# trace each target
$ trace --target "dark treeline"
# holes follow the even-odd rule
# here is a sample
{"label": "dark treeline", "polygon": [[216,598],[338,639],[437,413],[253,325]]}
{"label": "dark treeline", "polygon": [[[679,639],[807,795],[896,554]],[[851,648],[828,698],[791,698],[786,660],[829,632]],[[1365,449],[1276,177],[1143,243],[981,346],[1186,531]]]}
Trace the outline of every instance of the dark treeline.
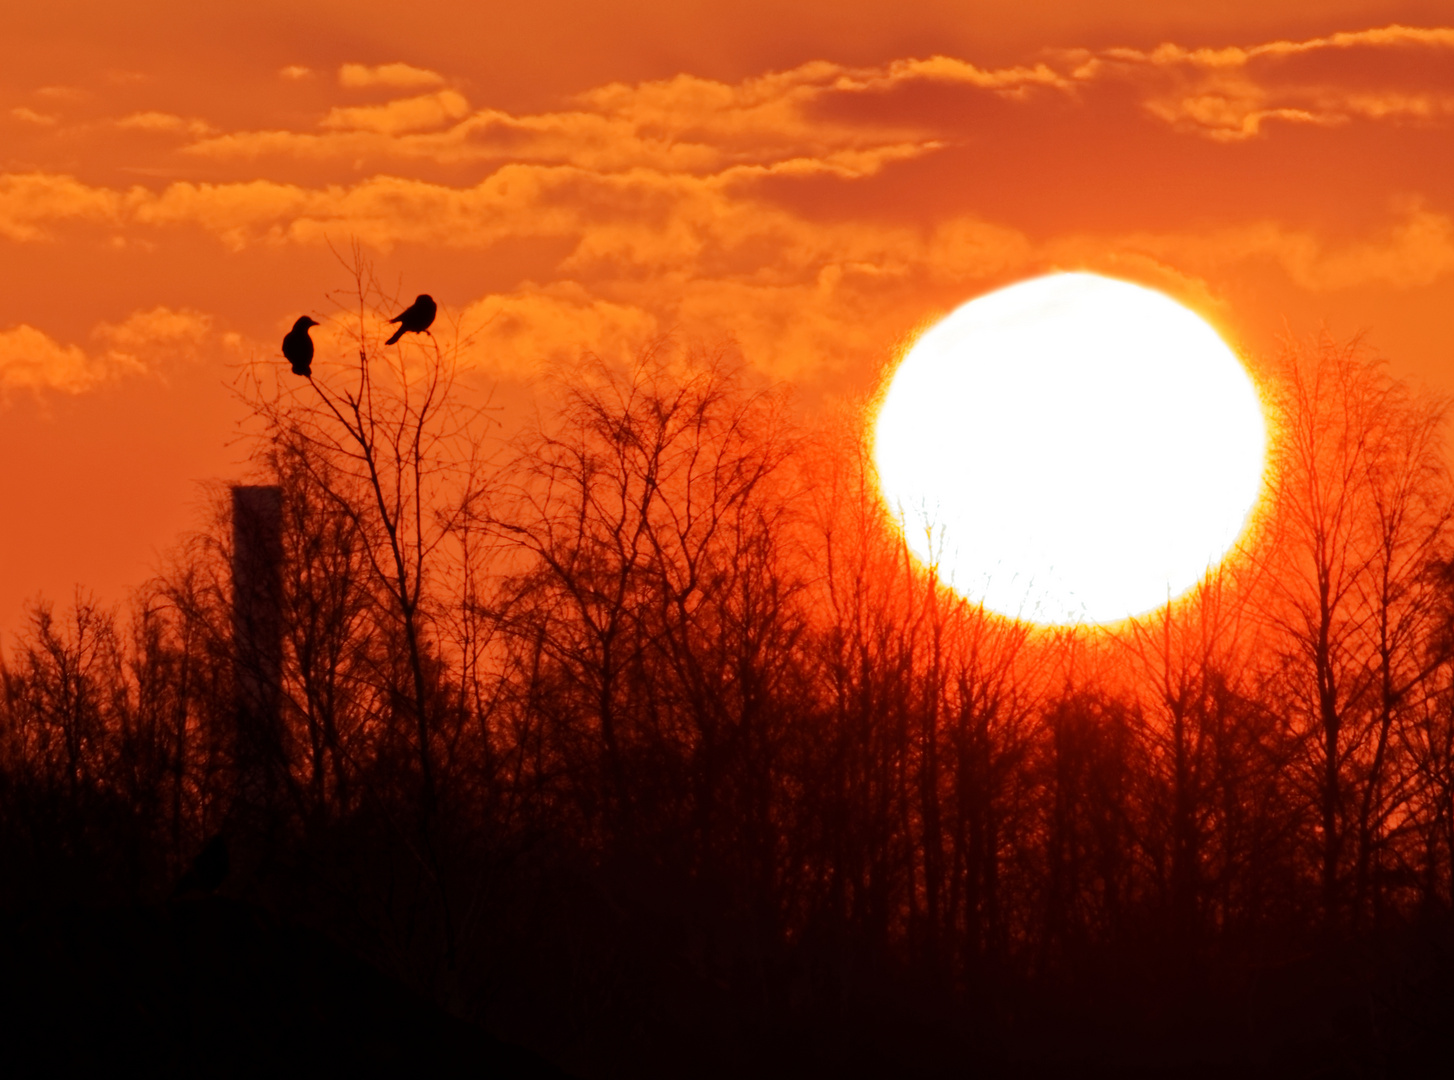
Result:
{"label": "dark treeline", "polygon": [[[914,560],[878,500],[868,452],[857,429],[803,431],[775,393],[752,391],[721,357],[658,347],[627,366],[587,365],[559,390],[560,409],[488,454],[487,415],[459,406],[448,351],[420,345],[394,360],[361,335],[359,364],[324,401],[310,390],[253,397],[261,424],[256,479],[283,489],[283,733],[269,764],[241,762],[226,503],[120,614],[80,599],[64,612],[42,603],[5,653],[0,718],[0,887],[7,908],[160,902],[207,838],[221,830],[234,844],[228,890],[318,927],[447,1009],[542,1050],[583,1075],[924,1074],[1063,1062],[1256,1061],[1290,1076],[1283,1044],[1398,1057],[1423,1015],[1401,998],[1427,989],[1402,967],[1447,952],[1454,842],[1454,508],[1440,408],[1393,379],[1355,343],[1293,342],[1265,377],[1275,447],[1266,500],[1244,549],[1183,602],[1111,630],[1036,630],[976,609]],[[249,768],[271,775],[263,797],[245,797]],[[1352,970],[1353,997],[1318,996]],[[1185,1012],[1196,1030],[1162,1046]]]}

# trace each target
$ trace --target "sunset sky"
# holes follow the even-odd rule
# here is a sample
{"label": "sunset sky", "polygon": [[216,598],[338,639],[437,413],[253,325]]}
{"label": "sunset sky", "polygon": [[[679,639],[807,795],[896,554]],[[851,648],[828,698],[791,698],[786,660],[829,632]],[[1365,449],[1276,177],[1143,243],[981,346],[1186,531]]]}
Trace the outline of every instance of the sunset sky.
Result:
{"label": "sunset sky", "polygon": [[[63,0],[7,14],[8,46],[0,87],[0,631],[17,626],[23,602],[42,594],[65,602],[78,582],[117,602],[196,516],[202,481],[243,475],[234,378],[248,359],[281,360],[277,343],[298,314],[330,315],[327,293],[348,283],[332,250],[360,243],[391,288],[434,294],[446,319],[480,334],[471,362],[514,401],[549,364],[588,350],[615,357],[668,330],[693,341],[733,337],[751,368],[795,388],[803,409],[866,392],[905,336],[973,295],[1049,269],[1089,269],[1162,289],[1208,317],[1240,351],[1268,353],[1282,332],[1364,332],[1397,372],[1454,394],[1454,3],[1239,0],[1210,5],[1122,0],[923,2],[642,0],[604,5],[561,0],[413,5],[377,0],[122,5]],[[340,353],[328,327],[316,332],[322,370]]]}

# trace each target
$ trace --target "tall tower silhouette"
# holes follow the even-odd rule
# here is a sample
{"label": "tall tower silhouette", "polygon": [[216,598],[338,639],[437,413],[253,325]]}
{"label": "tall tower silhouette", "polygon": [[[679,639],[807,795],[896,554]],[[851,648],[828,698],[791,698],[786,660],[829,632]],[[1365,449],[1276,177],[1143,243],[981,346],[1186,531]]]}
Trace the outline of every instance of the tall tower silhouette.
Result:
{"label": "tall tower silhouette", "polygon": [[236,776],[233,810],[265,829],[272,827],[283,791],[287,766],[281,719],[282,620],[282,489],[272,485],[232,486],[233,538],[233,651],[237,701],[233,748]]}

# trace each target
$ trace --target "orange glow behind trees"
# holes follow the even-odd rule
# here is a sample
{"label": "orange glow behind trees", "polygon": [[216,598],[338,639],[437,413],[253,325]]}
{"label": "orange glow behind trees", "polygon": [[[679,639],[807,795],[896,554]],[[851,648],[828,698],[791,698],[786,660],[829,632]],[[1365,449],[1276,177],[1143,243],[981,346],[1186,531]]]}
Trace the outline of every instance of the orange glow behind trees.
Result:
{"label": "orange glow behind trees", "polygon": [[[1244,934],[1349,928],[1450,897],[1451,710],[1450,482],[1440,444],[1441,414],[1353,347],[1323,339],[1291,348],[1271,400],[1281,433],[1275,482],[1255,544],[1174,604],[1105,632],[1035,630],[960,599],[918,561],[882,505],[861,433],[797,432],[774,396],[750,392],[722,357],[676,358],[666,345],[627,369],[583,368],[549,417],[495,467],[466,469],[468,500],[418,501],[405,439],[398,477],[374,491],[366,461],[327,412],[263,402],[270,429],[258,466],[285,490],[289,628],[285,710],[298,836],[320,844],[340,822],[366,823],[428,863],[411,902],[446,914],[472,911],[483,885],[469,867],[514,829],[547,833],[605,862],[655,851],[662,873],[701,884],[735,920],[749,912],[766,951],[830,930],[837,950],[877,950],[961,976],[983,961],[1054,965],[1085,945],[1163,936],[1177,948],[1229,947]],[[39,793],[118,784],[138,846],[161,843],[169,861],[216,826],[227,762],[210,755],[228,715],[214,666],[227,654],[227,609],[213,546],[193,545],[137,599],[131,630],[90,605],[61,618],[45,606],[5,665],[4,768]],[[383,436],[396,409],[428,427],[422,446],[444,447],[456,429],[447,407],[430,422],[381,371],[373,386]],[[455,957],[488,945],[453,918],[395,928]],[[404,577],[391,535],[393,507],[406,513]],[[65,822],[7,810],[37,837]],[[364,366],[384,362],[365,333]]]}
{"label": "orange glow behind trees", "polygon": [[[382,354],[363,310],[357,371],[330,391],[342,418],[304,398],[259,398],[258,476],[284,492],[284,778],[267,832],[276,862],[249,885],[315,913],[432,995],[480,1012],[522,1008],[597,1062],[621,1061],[612,1006],[581,999],[576,986],[631,984],[633,1006],[780,1018],[876,1000],[885,986],[941,995],[1087,971],[1153,953],[1179,972],[1236,971],[1250,942],[1266,964],[1454,902],[1451,494],[1438,410],[1357,349],[1325,338],[1289,346],[1270,398],[1280,433],[1275,481],[1246,557],[1228,560],[1180,602],[1105,630],[1034,628],[961,599],[918,560],[883,505],[862,430],[802,427],[721,353],[684,355],[665,343],[622,367],[584,364],[563,387],[558,407],[491,463],[474,455],[481,420],[450,408],[451,385],[426,342]],[[43,604],[0,670],[0,794],[6,903],[34,903],[58,882],[86,880],[89,903],[163,890],[206,836],[230,826],[231,655],[224,517],[216,518],[120,616],[86,602],[63,615]],[[685,987],[656,962],[664,908],[705,975]],[[760,966],[818,971],[794,1003],[763,996]],[[1044,1039],[1032,1020],[1009,1018],[1010,1030]]]}

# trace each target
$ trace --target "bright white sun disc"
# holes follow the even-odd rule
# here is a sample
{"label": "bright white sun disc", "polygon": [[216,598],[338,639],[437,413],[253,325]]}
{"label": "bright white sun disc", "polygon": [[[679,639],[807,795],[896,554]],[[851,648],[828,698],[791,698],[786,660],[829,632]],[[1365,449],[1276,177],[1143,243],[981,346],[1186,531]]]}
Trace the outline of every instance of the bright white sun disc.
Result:
{"label": "bright white sun disc", "polygon": [[1157,608],[1197,584],[1237,540],[1261,491],[1267,435],[1258,397],[1246,370],[1214,330],[1196,314],[1154,290],[1086,273],[1063,273],[1025,281],[966,303],[922,335],[894,373],[877,418],[873,450],[883,494],[915,554],[960,593],[1002,614],[1041,624],[1107,623]]}

